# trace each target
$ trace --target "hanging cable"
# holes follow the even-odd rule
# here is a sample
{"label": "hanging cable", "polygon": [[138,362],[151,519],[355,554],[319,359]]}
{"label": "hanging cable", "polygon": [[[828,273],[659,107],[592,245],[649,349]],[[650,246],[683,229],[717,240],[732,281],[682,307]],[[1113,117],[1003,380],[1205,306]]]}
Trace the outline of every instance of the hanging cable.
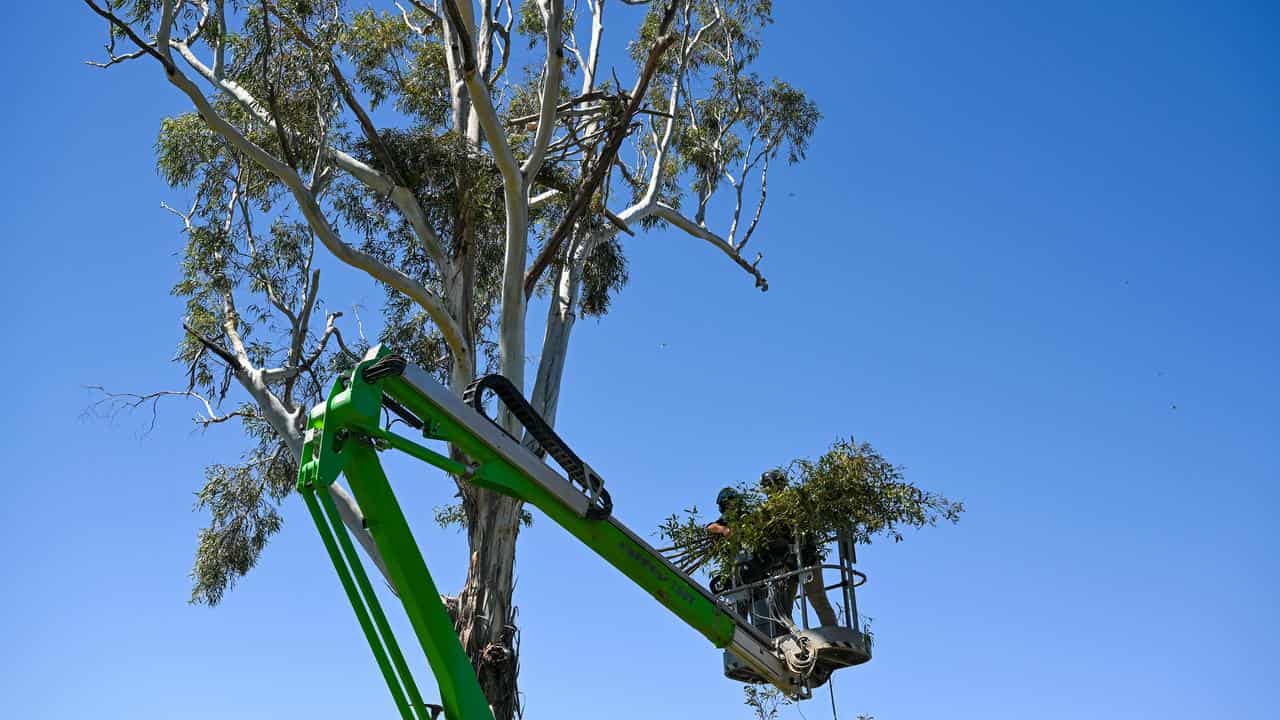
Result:
{"label": "hanging cable", "polygon": [[828,686],[831,699],[832,711],[832,720],[838,720],[837,709],[834,693],[834,678],[831,678],[828,682]]}

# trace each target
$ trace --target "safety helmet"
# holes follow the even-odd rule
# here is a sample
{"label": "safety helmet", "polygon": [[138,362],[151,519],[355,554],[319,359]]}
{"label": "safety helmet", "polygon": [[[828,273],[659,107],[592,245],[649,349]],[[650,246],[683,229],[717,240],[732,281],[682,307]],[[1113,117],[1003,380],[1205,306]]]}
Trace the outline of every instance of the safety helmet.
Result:
{"label": "safety helmet", "polygon": [[773,488],[778,488],[787,484],[787,476],[785,472],[779,468],[775,468],[766,471],[761,475],[760,482],[761,487],[766,489]]}
{"label": "safety helmet", "polygon": [[716,498],[716,503],[718,508],[722,513],[727,511],[730,506],[741,498],[741,493],[733,487],[724,487],[718,494]]}

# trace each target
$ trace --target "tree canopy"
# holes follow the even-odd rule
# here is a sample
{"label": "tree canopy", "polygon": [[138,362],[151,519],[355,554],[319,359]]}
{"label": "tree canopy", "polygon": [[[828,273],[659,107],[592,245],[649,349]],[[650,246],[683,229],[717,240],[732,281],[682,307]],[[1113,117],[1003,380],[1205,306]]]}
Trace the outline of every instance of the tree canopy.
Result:
{"label": "tree canopy", "polygon": [[[189,397],[204,409],[203,426],[239,423],[247,438],[244,457],[208,466],[197,506],[210,513],[210,525],[199,535],[192,600],[214,604],[251,568],[282,521],[277,509],[300,453],[305,415],[327,384],[373,341],[384,340],[458,393],[478,375],[499,371],[524,391],[543,418],[555,423],[572,329],[578,317],[604,317],[630,278],[629,238],[662,228],[723,256],[759,290],[768,290],[760,252],[771,169],[802,160],[821,116],[814,102],[788,80],[761,75],[758,68],[773,10],[770,0],[403,0],[83,0],[107,25],[104,68],[144,61],[159,69],[155,77],[190,101],[191,111],[163,120],[155,147],[159,170],[182,201],[173,202],[185,245],[174,293],[186,301],[178,352],[186,389],[124,398]],[[500,720],[519,714],[512,633],[515,542],[524,514],[519,502],[458,481],[459,505],[441,514],[465,522],[470,552],[467,580],[455,604],[460,633]],[[320,269],[325,258],[377,282],[386,292],[379,333],[367,339],[343,314],[344,300],[321,296]],[[337,483],[330,489],[347,526],[376,564],[380,562],[354,499]],[[547,301],[540,348],[528,351],[528,309],[535,296]],[[526,361],[537,368],[526,383]]]}

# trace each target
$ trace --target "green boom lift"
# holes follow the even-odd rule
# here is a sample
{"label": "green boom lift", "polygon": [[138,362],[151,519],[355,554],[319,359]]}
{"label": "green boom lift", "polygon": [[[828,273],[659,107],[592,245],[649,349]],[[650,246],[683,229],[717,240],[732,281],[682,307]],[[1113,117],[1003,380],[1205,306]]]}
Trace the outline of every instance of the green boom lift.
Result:
{"label": "green boom lift", "polygon": [[[805,697],[835,669],[869,660],[869,638],[857,629],[856,608],[850,617],[853,583],[841,544],[841,573],[847,626],[807,629],[788,624],[787,633],[774,637],[738,613],[742,601],[712,594],[612,516],[612,502],[600,476],[572,452],[504,377],[491,375],[476,382],[460,399],[420,369],[378,346],[333,386],[326,401],[311,410],[297,486],[309,510],[400,713],[405,720],[434,720],[440,710],[425,703],[327,487],[344,474],[364,515],[365,522],[437,682],[446,720],[492,720],[493,716],[379,460],[379,452],[393,448],[479,486],[530,503],[618,569],[725,653],[726,675],[740,680],[771,683],[793,697]],[[535,443],[519,443],[484,414],[482,397],[491,391],[523,425]],[[426,439],[449,442],[469,459],[463,463],[382,427],[383,410],[397,416]],[[567,478],[542,461],[542,452],[550,453]]]}

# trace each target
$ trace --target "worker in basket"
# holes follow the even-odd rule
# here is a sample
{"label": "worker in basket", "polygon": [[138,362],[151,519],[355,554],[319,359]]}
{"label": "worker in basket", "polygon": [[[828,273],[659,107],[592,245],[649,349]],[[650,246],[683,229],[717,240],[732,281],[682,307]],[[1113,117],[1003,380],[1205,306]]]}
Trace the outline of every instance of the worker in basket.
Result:
{"label": "worker in basket", "polygon": [[[734,519],[742,512],[742,493],[732,487],[726,487],[721,489],[716,498],[716,503],[720,516],[706,526],[707,533],[714,541],[731,537]],[[764,574],[757,572],[756,565],[749,554],[741,553],[729,573],[717,575],[711,579],[711,590],[717,593],[756,582],[764,578]],[[735,593],[729,597],[733,602],[737,613],[744,618],[750,613],[752,604],[748,594]]]}
{"label": "worker in basket", "polygon": [[[770,546],[782,551],[781,566],[787,572],[808,568],[812,570],[787,577],[784,591],[779,599],[780,610],[785,608],[786,617],[790,619],[791,608],[801,586],[809,603],[813,608],[821,626],[838,625],[837,616],[826,594],[821,564],[822,557],[817,540],[812,534],[798,534],[793,527],[780,526]],[[760,487],[768,499],[788,489],[788,480],[786,472],[776,468],[767,471],[761,475]]]}
{"label": "worker in basket", "polygon": [[[740,614],[746,614],[744,605],[748,602],[756,625],[773,637],[781,633],[780,620],[791,622],[792,605],[802,584],[806,597],[817,615],[820,625],[835,625],[839,621],[826,595],[820,564],[821,556],[816,539],[812,536],[801,536],[798,548],[795,528],[778,523],[769,523],[777,525],[766,542],[753,553],[738,559],[733,585],[738,586],[759,582],[769,577],[798,570],[802,567],[811,568],[808,572],[790,575],[752,592],[749,601],[738,603]],[[707,531],[711,536],[727,538],[733,534],[733,518],[741,512],[742,494],[732,488],[724,488],[717,497],[717,505],[721,513],[718,519],[707,525]],[[761,474],[760,487],[766,498],[773,497],[788,487],[786,474],[777,468]]]}

